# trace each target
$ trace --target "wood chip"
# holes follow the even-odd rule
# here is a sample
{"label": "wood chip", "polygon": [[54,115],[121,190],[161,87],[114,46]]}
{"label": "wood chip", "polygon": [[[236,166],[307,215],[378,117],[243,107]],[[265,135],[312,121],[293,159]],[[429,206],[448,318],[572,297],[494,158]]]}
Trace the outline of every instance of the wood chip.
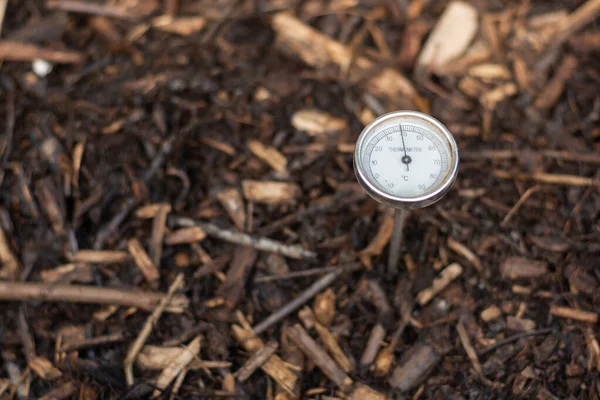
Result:
{"label": "wood chip", "polygon": [[478,256],[468,248],[464,245],[454,240],[453,238],[449,237],[447,241],[448,248],[452,250],[458,254],[463,256],[466,259],[476,268],[479,273],[483,272],[483,268],[480,260]]}
{"label": "wood chip", "polygon": [[513,316],[508,316],[506,322],[506,328],[513,331],[524,332],[528,331],[532,331],[536,328],[536,323],[530,319],[525,319],[517,318]]}
{"label": "wood chip", "polygon": [[452,282],[462,274],[463,270],[462,266],[457,263],[453,263],[440,272],[440,274],[434,280],[431,286],[419,292],[417,296],[417,300],[420,305],[425,305]]}
{"label": "wood chip", "polygon": [[83,54],[75,51],[61,50],[56,50],[48,48],[43,48],[32,44],[6,40],[0,40],[0,60],[9,61],[24,61],[28,62],[33,61],[36,59],[42,59],[51,63],[74,64],[82,63],[86,57]]}
{"label": "wood chip", "polygon": [[51,381],[56,379],[62,376],[62,374],[46,357],[37,356],[30,360],[28,364],[31,369],[42,379],[46,381]]}
{"label": "wood chip", "polygon": [[347,400],[385,400],[387,399],[386,395],[375,390],[361,383],[356,383],[355,388],[349,396]]}
{"label": "wood chip", "polygon": [[200,31],[205,27],[206,23],[205,18],[198,16],[181,17],[175,18],[169,15],[163,15],[155,18],[150,22],[152,27],[166,32],[173,33],[183,36],[187,36]]}
{"label": "wood chip", "polygon": [[262,365],[276,352],[280,345],[275,341],[270,341],[263,347],[254,353],[246,363],[234,374],[238,381],[243,382],[246,380]]}
{"label": "wood chip", "polygon": [[492,81],[497,80],[507,80],[511,78],[511,74],[509,70],[504,65],[488,63],[483,63],[471,67],[468,71],[468,75],[484,80],[488,80]]}
{"label": "wood chip", "polygon": [[326,376],[330,379],[344,392],[349,392],[352,386],[353,381],[317,343],[304,329],[300,324],[296,324],[286,329],[286,334],[305,354],[311,360],[321,369]]}
{"label": "wood chip", "polygon": [[163,243],[166,227],[167,216],[171,209],[171,205],[165,203],[158,210],[152,221],[152,227],[149,248],[150,246],[150,258],[156,267],[159,268],[160,266],[162,254]]}
{"label": "wood chip", "polygon": [[513,280],[520,279],[527,279],[538,278],[547,274],[548,272],[548,267],[547,263],[543,261],[533,260],[522,257],[508,257],[502,264],[500,267],[500,272],[503,277]]}
{"label": "wood chip", "polygon": [[206,238],[206,234],[202,228],[198,227],[192,227],[188,228],[184,228],[170,232],[166,235],[165,240],[165,244],[170,245],[175,245],[195,243],[199,242]]}
{"label": "wood chip", "polygon": [[81,263],[72,263],[59,266],[52,269],[40,271],[40,276],[45,283],[69,283],[73,282],[90,283],[94,281],[94,276],[92,267],[90,265]]}
{"label": "wood chip", "polygon": [[153,395],[155,397],[159,396],[161,393],[192,360],[196,357],[200,350],[201,337],[199,336],[194,338],[176,358],[171,361],[158,377],[156,383],[156,390],[154,390]]}
{"label": "wood chip", "polygon": [[370,257],[373,256],[380,255],[387,244],[389,242],[392,235],[394,223],[394,214],[391,212],[386,213],[377,233],[365,249],[360,252],[361,261],[370,269],[372,268]]}
{"label": "wood chip", "polygon": [[135,212],[136,217],[144,219],[149,219],[154,218],[161,208],[165,206],[166,203],[152,203],[154,204],[150,204],[143,206],[139,207]]}
{"label": "wood chip", "polygon": [[598,321],[598,314],[593,312],[585,311],[571,308],[552,305],[550,308],[550,313],[555,316],[562,318],[572,319],[575,320],[592,324],[596,324]]}
{"label": "wood chip", "polygon": [[128,252],[122,251],[96,250],[81,250],[71,257],[71,261],[78,263],[107,264],[112,264],[123,263],[127,262],[131,260],[131,256]]}
{"label": "wood chip", "polygon": [[417,60],[417,67],[422,68],[426,68],[434,72],[442,70],[444,65],[460,56],[464,53],[475,36],[478,28],[478,11],[471,5],[462,1],[452,1],[447,6],[425,43]]}
{"label": "wood chip", "polygon": [[272,205],[285,204],[294,205],[301,194],[301,189],[297,184],[284,182],[244,180],[242,183],[243,192],[246,199],[251,200],[257,203],[262,203]]}
{"label": "wood chip", "polygon": [[292,126],[298,130],[307,132],[309,135],[313,136],[338,132],[347,130],[348,126],[345,120],[334,116],[324,111],[313,109],[304,109],[295,112],[292,117],[291,122]]}
{"label": "wood chip", "polygon": [[391,386],[401,391],[407,391],[419,385],[426,378],[442,358],[430,345],[423,343],[418,343],[405,353],[393,373],[390,379]]}
{"label": "wood chip", "polygon": [[354,371],[354,367],[351,361],[346,355],[339,344],[337,339],[330,331],[327,327],[316,321],[314,326],[325,348],[335,361],[346,373],[350,373]]}
{"label": "wood chip", "polygon": [[480,102],[485,108],[490,110],[494,109],[499,102],[510,96],[514,95],[518,92],[518,88],[516,84],[512,83],[506,83],[495,88],[487,92],[480,97]]}
{"label": "wood chip", "polygon": [[13,252],[11,244],[10,244],[4,231],[0,226],[0,278],[6,278],[10,280],[15,280],[20,272],[21,269],[19,261]]}
{"label": "wood chip", "polygon": [[282,173],[287,173],[287,161],[286,157],[273,147],[265,145],[259,141],[255,140],[248,141],[248,146],[251,152],[257,157],[267,164],[276,171]]}
{"label": "wood chip", "polygon": [[[296,385],[297,377],[275,353],[259,368],[276,381],[284,390],[292,395],[294,394],[293,390]],[[264,345],[263,341],[259,338],[255,336],[250,327],[243,327],[236,325],[232,325],[232,331],[233,335],[243,348],[247,351],[253,353],[261,349]]]}
{"label": "wood chip", "polygon": [[128,249],[133,258],[136,265],[141,271],[145,278],[148,282],[152,282],[158,279],[160,275],[157,268],[148,255],[140,242],[137,238],[132,238],[127,242]]}
{"label": "wood chip", "polygon": [[541,110],[548,109],[555,105],[558,101],[564,90],[565,84],[576,72],[578,65],[578,61],[576,57],[568,54],[561,62],[554,76],[539,94],[534,103],[534,107]]}
{"label": "wood chip", "polygon": [[216,193],[216,197],[228,214],[237,228],[241,231],[246,231],[246,213],[242,197],[237,189],[233,188],[229,188],[227,189],[223,189]]}
{"label": "wood chip", "polygon": [[322,293],[316,296],[313,307],[315,317],[319,322],[325,326],[329,326],[333,320],[335,316],[336,312],[336,299],[335,294],[331,288],[329,288]]}
{"label": "wood chip", "polygon": [[333,64],[341,68],[345,66],[351,66],[348,71],[348,75],[351,80],[361,80],[368,77],[361,86],[368,92],[375,96],[383,98],[390,103],[390,108],[401,108],[412,107],[422,102],[413,85],[408,79],[392,68],[379,69],[375,75],[371,72],[376,64],[364,57],[355,55],[352,49],[332,39],[304,23],[287,12],[281,12],[274,15],[272,19],[272,26],[276,34],[275,46],[283,52],[290,55],[298,57],[308,64],[314,67],[325,68]]}
{"label": "wood chip", "polygon": [[497,306],[495,305],[491,305],[484,310],[480,313],[480,317],[483,321],[487,322],[492,321],[499,318],[502,314],[502,313],[501,309]]}

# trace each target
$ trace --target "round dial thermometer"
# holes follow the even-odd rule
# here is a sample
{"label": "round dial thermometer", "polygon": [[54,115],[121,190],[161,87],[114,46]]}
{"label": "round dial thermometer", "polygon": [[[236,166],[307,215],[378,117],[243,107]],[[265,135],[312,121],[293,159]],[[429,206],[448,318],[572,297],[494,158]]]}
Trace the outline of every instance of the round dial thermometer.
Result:
{"label": "round dial thermometer", "polygon": [[411,111],[396,111],[381,116],[367,125],[357,140],[354,158],[354,166],[359,183],[373,198],[382,203],[395,208],[412,209],[428,206],[443,197],[451,187],[456,177],[458,168],[458,152],[455,140],[446,127],[434,118],[423,113]]}

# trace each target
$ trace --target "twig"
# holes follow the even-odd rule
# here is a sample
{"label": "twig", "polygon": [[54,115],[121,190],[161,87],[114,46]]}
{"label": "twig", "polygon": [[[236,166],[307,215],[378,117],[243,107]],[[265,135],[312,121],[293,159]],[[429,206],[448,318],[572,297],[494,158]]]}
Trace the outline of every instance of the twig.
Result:
{"label": "twig", "polygon": [[75,350],[86,349],[104,345],[109,344],[121,342],[125,339],[123,332],[117,332],[115,333],[96,337],[88,339],[82,342],[69,343],[62,346],[58,351],[61,352],[69,352]]}
{"label": "twig", "polygon": [[420,305],[424,305],[428,303],[431,299],[444,289],[453,281],[461,275],[463,271],[462,267],[458,263],[454,263],[442,270],[440,273],[434,280],[431,286],[419,292],[417,296],[417,300]]}
{"label": "twig", "polygon": [[234,374],[238,380],[238,381],[243,382],[246,380],[259,368],[276,352],[279,346],[276,341],[270,341],[263,347],[252,355],[242,367]]}
{"label": "twig", "polygon": [[503,179],[512,179],[530,181],[534,181],[542,183],[553,184],[577,186],[596,186],[599,184],[592,178],[583,177],[563,174],[558,174],[536,173],[532,174],[512,173],[501,170],[495,170],[493,173],[495,177]]}
{"label": "twig", "polygon": [[317,256],[314,252],[304,249],[298,245],[286,245],[280,242],[265,238],[257,238],[247,234],[237,231],[222,229],[215,225],[210,223],[197,222],[192,219],[184,217],[169,217],[170,223],[180,227],[188,227],[197,226],[204,230],[209,235],[231,243],[255,248],[256,250],[277,253],[291,258],[300,259],[313,258]]}
{"label": "twig", "polygon": [[477,356],[477,354],[472,344],[463,322],[459,321],[456,328],[461,342],[465,351],[478,375],[482,375],[482,367]]}
{"label": "twig", "polygon": [[130,348],[123,364],[127,384],[130,386],[134,384],[133,368],[133,364],[136,358],[159,318],[176,291],[183,285],[183,274],[179,274],[171,285],[167,294],[161,301],[148,318],[144,326],[138,335],[136,339]]}
{"label": "twig", "polygon": [[129,13],[124,7],[120,7],[108,4],[96,4],[88,2],[75,1],[71,0],[49,0],[46,4],[46,8],[76,13],[108,17],[117,18],[128,20],[134,20],[138,18],[133,13]]}
{"label": "twig", "polygon": [[[132,194],[125,202],[125,203],[121,209],[109,222],[106,226],[99,231],[93,244],[94,249],[101,249],[109,236],[115,232],[127,216],[138,203],[138,199]],[[149,168],[142,176],[142,182],[147,185],[162,164],[163,164],[167,156],[171,152],[175,139],[175,135],[171,135],[164,143],[153,159]]]}
{"label": "twig", "polygon": [[360,263],[352,263],[345,265],[335,266],[316,268],[305,270],[294,271],[286,273],[275,275],[264,276],[258,277],[253,280],[254,283],[263,283],[298,278],[305,277],[338,271],[339,270],[346,271],[355,270],[363,267]]}
{"label": "twig", "polygon": [[567,151],[547,150],[539,151],[539,152],[531,150],[483,150],[479,151],[463,151],[459,153],[462,160],[505,160],[519,158],[527,154],[538,155],[548,158],[560,160],[587,163],[600,164],[600,156],[595,153],[575,153]]}
{"label": "twig", "polygon": [[83,62],[85,58],[83,54],[75,51],[63,50],[56,50],[48,48],[44,48],[31,44],[6,40],[0,40],[0,59],[10,61],[32,61],[39,58],[50,62],[66,64],[77,64]]}
{"label": "twig", "polygon": [[527,200],[530,196],[540,189],[542,187],[535,185],[524,192],[520,199],[515,204],[510,210],[504,218],[500,224],[501,227],[506,227],[509,221],[512,217],[520,208]]}
{"label": "twig", "polygon": [[328,377],[341,389],[345,392],[349,391],[353,383],[352,379],[338,366],[335,362],[310,336],[300,324],[296,324],[286,329],[286,334],[323,372]]}
{"label": "twig", "polygon": [[[165,298],[165,294],[132,289],[99,288],[87,285],[76,285],[10,282],[0,281],[0,301],[16,301],[31,300],[57,302],[66,302],[99,304],[118,305],[130,307],[135,307],[146,310],[153,310],[159,302]],[[166,308],[166,312],[181,313],[188,305],[188,299],[184,296],[175,296]]]}
{"label": "twig", "polygon": [[343,271],[336,271],[328,274],[316,281],[308,288],[293,300],[272,314],[253,328],[256,335],[259,335],[277,322],[296,310],[313,297],[332,283],[340,276]]}
{"label": "twig", "polygon": [[[182,370],[188,366],[200,351],[202,337],[198,336],[191,341],[176,358],[169,363],[159,375],[156,381],[156,388],[153,393],[153,397],[158,397],[163,390],[166,389]],[[152,321],[151,326],[157,321]]]}
{"label": "twig", "polygon": [[364,192],[358,192],[342,191],[337,193],[329,200],[324,203],[320,204],[300,210],[288,215],[281,219],[273,222],[270,224],[258,230],[257,234],[263,236],[267,236],[272,234],[283,228],[300,220],[328,210],[333,207],[339,208],[346,205],[355,203],[357,201],[365,197]]}
{"label": "twig", "polygon": [[477,352],[477,356],[481,357],[490,352],[509,343],[513,342],[526,337],[545,334],[553,332],[555,330],[552,328],[545,328],[537,330],[528,332],[522,332],[501,340],[489,346],[484,348]]}
{"label": "twig", "polygon": [[550,313],[555,316],[562,318],[566,318],[588,323],[591,324],[596,324],[598,321],[598,314],[593,312],[585,311],[571,308],[552,305],[550,308]]}

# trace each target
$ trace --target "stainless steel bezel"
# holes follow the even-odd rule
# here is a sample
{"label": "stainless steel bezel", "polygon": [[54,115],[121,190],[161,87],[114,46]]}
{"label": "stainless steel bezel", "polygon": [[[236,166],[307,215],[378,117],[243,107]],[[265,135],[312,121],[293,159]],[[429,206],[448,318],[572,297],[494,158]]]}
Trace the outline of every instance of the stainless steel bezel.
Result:
{"label": "stainless steel bezel", "polygon": [[[353,160],[354,169],[359,183],[372,198],[381,203],[394,208],[407,209],[414,209],[426,207],[440,200],[452,187],[457,175],[459,158],[457,145],[453,136],[447,128],[438,120],[424,113],[413,111],[394,111],[380,116],[367,125],[360,134],[356,144]],[[420,119],[432,125],[442,133],[446,139],[449,147],[451,160],[448,172],[442,184],[434,191],[418,197],[411,198],[396,196],[383,192],[367,179],[362,163],[359,162],[362,152],[362,148],[366,145],[365,141],[369,133],[376,127],[392,119],[410,119]]]}

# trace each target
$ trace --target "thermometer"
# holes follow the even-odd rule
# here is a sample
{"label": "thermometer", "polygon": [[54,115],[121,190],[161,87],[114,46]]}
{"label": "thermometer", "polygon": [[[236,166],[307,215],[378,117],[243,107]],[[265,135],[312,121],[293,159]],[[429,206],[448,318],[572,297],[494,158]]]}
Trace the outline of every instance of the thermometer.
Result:
{"label": "thermometer", "polygon": [[413,111],[395,111],[379,117],[366,126],[357,140],[354,156],[354,169],[359,183],[371,197],[382,204],[395,208],[396,214],[388,265],[388,270],[393,273],[397,271],[403,222],[408,210],[426,207],[440,200],[451,188],[457,176],[459,157],[456,143],[450,131],[439,121],[428,115]]}

